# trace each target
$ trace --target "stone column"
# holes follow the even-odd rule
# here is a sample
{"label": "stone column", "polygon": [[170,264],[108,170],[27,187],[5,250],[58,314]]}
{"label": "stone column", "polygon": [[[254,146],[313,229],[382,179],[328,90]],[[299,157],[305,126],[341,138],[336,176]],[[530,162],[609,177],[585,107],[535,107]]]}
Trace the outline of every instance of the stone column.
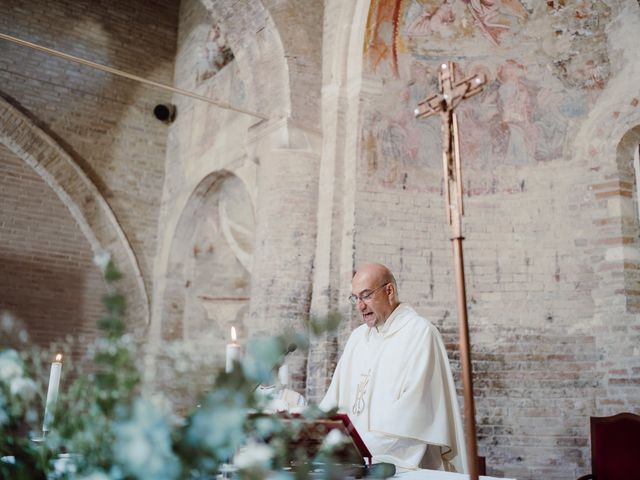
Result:
{"label": "stone column", "polygon": [[[250,130],[250,146],[258,164],[258,192],[256,202],[256,228],[253,258],[250,316],[247,327],[251,334],[265,333],[274,334],[289,328],[301,330],[309,314],[312,286],[312,278],[316,237],[320,134],[294,126],[290,119],[282,119],[275,122],[260,124]],[[306,356],[299,351],[291,355],[288,360],[292,387],[303,392],[306,379]]]}

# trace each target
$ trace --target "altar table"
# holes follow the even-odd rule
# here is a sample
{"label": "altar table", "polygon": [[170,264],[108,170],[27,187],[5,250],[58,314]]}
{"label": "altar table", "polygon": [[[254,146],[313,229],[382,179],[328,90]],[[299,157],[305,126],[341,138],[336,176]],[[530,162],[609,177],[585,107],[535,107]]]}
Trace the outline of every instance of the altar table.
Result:
{"label": "altar table", "polygon": [[[468,480],[470,475],[464,474],[431,470],[417,470],[396,474],[393,478],[404,480]],[[516,480],[514,479],[493,477],[489,476],[484,476],[480,475],[480,480]]]}

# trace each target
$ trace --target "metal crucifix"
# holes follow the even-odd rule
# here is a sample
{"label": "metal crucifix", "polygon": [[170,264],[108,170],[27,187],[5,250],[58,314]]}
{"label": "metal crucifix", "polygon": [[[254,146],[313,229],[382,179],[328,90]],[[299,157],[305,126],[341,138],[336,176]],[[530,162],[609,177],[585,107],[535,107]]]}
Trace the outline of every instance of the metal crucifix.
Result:
{"label": "metal crucifix", "polygon": [[439,113],[442,118],[441,130],[442,130],[444,180],[446,210],[446,217],[453,230],[452,238],[456,278],[461,358],[464,395],[465,426],[467,437],[466,441],[468,460],[468,469],[471,480],[478,480],[478,462],[475,417],[470,349],[462,243],[462,222],[461,218],[464,213],[462,172],[460,159],[459,136],[457,118],[455,110],[462,100],[480,93],[485,83],[484,75],[475,75],[459,81],[455,81],[454,62],[441,64],[439,72],[439,93],[430,96],[420,102],[414,112],[419,120]]}

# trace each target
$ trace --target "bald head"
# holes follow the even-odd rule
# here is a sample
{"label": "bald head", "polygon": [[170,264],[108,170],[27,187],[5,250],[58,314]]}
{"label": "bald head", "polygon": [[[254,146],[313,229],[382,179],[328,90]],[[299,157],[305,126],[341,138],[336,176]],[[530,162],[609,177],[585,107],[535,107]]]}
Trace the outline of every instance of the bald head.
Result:
{"label": "bald head", "polygon": [[384,265],[377,263],[371,263],[365,265],[358,269],[352,280],[352,294],[362,299],[356,302],[356,306],[361,313],[365,323],[371,327],[383,324],[393,311],[400,303],[397,291],[397,285],[394,277],[390,270]]}
{"label": "bald head", "polygon": [[365,279],[373,284],[377,284],[381,285],[387,283],[392,283],[397,294],[397,286],[395,278],[389,268],[382,264],[378,263],[369,263],[359,268],[354,276],[354,280],[358,277]]}

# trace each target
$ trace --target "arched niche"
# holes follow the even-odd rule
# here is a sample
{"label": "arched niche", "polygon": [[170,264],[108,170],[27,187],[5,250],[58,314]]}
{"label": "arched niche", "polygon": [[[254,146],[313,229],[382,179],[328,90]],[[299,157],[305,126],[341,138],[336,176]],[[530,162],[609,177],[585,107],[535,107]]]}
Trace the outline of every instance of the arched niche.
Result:
{"label": "arched niche", "polygon": [[25,342],[48,350],[59,342],[73,336],[71,352],[76,359],[82,358],[90,351],[91,345],[98,335],[97,322],[103,314],[102,296],[106,293],[106,286],[100,271],[93,261],[94,256],[90,246],[67,207],[56,194],[29,165],[0,142],[0,265],[0,349],[9,346],[23,349]]}
{"label": "arched niche", "polygon": [[255,225],[254,211],[250,196],[242,180],[231,172],[225,170],[211,173],[200,182],[191,195],[179,219],[172,242],[166,281],[161,329],[163,342],[184,341],[206,344],[209,349],[218,347],[222,351],[232,325],[242,332],[249,301],[252,257]]}
{"label": "arched niche", "polygon": [[622,137],[616,148],[616,164],[619,176],[618,189],[618,197],[620,201],[620,217],[621,237],[620,254],[623,261],[624,275],[624,283],[627,311],[631,313],[640,313],[640,237],[639,196],[638,181],[640,173],[640,166],[638,162],[638,152],[640,148],[640,124],[628,130]]}
{"label": "arched niche", "polygon": [[136,256],[109,204],[96,186],[69,154],[31,118],[21,111],[19,107],[0,96],[0,142],[34,169],[68,209],[88,242],[94,255],[104,251],[108,251],[124,275],[119,285],[127,299],[130,328],[137,330],[146,328],[149,322],[149,299]]}
{"label": "arched niche", "polygon": [[[281,38],[268,10],[261,1],[243,0],[233,3],[216,0],[199,0],[210,14],[213,21],[218,25],[228,41],[228,46],[233,53],[242,77],[247,84],[246,92],[254,92],[247,100],[246,106],[273,117],[285,116],[291,110],[290,81],[287,75],[288,69]],[[264,71],[270,72],[270,81],[264,81]],[[247,32],[256,32],[249,36]]]}

